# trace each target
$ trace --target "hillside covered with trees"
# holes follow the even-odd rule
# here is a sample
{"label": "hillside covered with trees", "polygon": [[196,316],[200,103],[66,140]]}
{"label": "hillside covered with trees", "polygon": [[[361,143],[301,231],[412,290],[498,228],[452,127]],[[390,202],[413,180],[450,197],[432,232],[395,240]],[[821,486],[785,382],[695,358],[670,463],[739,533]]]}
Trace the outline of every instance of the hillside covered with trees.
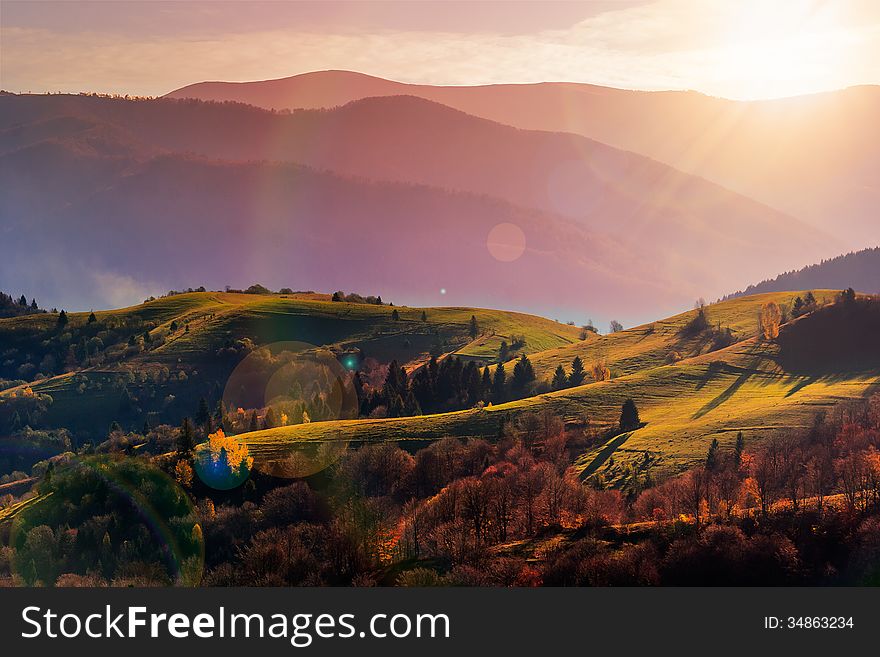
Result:
{"label": "hillside covered with trees", "polygon": [[790,291],[816,289],[840,289],[851,287],[860,292],[875,294],[880,293],[880,246],[846,254],[795,270],[784,273],[774,278],[750,286],[743,291],[730,295],[724,299],[769,292]]}

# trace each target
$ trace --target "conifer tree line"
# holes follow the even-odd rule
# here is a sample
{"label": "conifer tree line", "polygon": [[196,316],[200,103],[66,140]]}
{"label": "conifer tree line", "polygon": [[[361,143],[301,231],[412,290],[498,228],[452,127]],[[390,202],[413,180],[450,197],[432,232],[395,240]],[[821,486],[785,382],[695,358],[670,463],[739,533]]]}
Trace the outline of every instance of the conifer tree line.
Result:
{"label": "conifer tree line", "polygon": [[33,299],[29,302],[23,294],[17,299],[10,295],[0,292],[0,318],[5,317],[13,317],[47,312],[40,308],[35,299]]}
{"label": "conifer tree line", "polygon": [[442,359],[432,356],[428,363],[409,375],[396,359],[389,365],[387,374],[381,387],[371,387],[365,384],[360,373],[355,373],[355,386],[360,404],[360,415],[365,416],[381,413],[391,417],[407,416],[471,408],[480,404],[495,404],[532,395],[536,378],[532,364],[524,353],[516,362],[509,376],[503,363],[498,364],[492,372],[488,366],[481,368],[473,361],[465,361],[454,355]]}
{"label": "conifer tree line", "polygon": [[575,356],[571,363],[569,372],[567,373],[563,365],[558,365],[551,380],[551,390],[558,390],[580,386],[584,384],[586,379],[586,371],[582,360],[579,356]]}
{"label": "conifer tree line", "polygon": [[[525,398],[546,389],[546,383],[539,384],[533,365],[526,354],[522,354],[511,368],[500,361],[492,370],[489,366],[481,367],[474,361],[465,361],[456,355],[440,359],[435,356],[424,366],[408,374],[396,359],[391,363],[381,387],[367,385],[360,372],[355,374],[354,382],[360,405],[360,416],[381,415],[397,417],[459,410]],[[550,382],[550,389],[558,390],[579,386],[587,382],[588,373],[581,358],[576,356],[567,370],[562,364],[558,366]]]}

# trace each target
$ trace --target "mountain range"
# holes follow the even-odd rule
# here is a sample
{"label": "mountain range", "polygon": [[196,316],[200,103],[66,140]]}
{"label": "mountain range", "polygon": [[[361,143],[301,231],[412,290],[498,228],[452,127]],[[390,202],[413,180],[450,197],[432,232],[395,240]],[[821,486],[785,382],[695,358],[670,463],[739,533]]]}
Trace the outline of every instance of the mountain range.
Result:
{"label": "mountain range", "polygon": [[346,71],[321,71],[281,79],[245,83],[207,82],[190,85],[171,92],[170,97],[236,101],[267,108],[328,108],[371,96],[411,95],[435,101],[465,112],[519,128],[575,133],[624,150],[633,151],[713,181],[836,234],[849,249],[880,244],[880,225],[874,212],[880,200],[877,172],[880,168],[880,86],[863,86],[808,96],[762,101],[734,101],[690,91],[643,92],[572,83],[506,84],[478,86],[431,86],[400,83]]}
{"label": "mountain range", "polygon": [[[6,95],[0,98],[0,180],[8,191],[0,201],[5,235],[0,271],[9,288],[23,288],[46,304],[86,307],[135,302],[139,296],[186,285],[246,285],[257,280],[272,286],[373,291],[406,303],[490,305],[560,316],[618,318],[631,323],[689,305],[696,296],[718,296],[740,285],[840,252],[833,237],[767,206],[646,157],[573,134],[517,129],[412,96],[367,98],[334,109],[273,112],[240,104],[167,99],[133,100],[83,95]],[[515,224],[525,237],[525,252],[514,262],[499,262],[487,250],[487,235],[498,224]]]}

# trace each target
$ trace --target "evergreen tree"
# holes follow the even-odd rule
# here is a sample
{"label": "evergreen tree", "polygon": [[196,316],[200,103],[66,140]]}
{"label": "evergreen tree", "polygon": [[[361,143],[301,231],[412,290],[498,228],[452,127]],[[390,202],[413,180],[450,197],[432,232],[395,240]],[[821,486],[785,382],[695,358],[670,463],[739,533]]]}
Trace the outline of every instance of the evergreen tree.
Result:
{"label": "evergreen tree", "polygon": [[95,315],[93,311],[89,314],[87,321],[88,325],[96,322],[97,320]]}
{"label": "evergreen tree", "polygon": [[26,296],[22,295],[19,300],[18,302],[20,306],[25,307],[27,306]]}
{"label": "evergreen tree", "polygon": [[146,344],[150,343],[152,339],[149,330],[145,330],[143,333],[143,339],[145,344]]}
{"label": "evergreen tree", "polygon": [[359,405],[363,403],[366,395],[364,382],[360,372],[355,370],[353,377],[353,385],[355,392]]}
{"label": "evergreen tree", "polygon": [[187,417],[183,419],[177,439],[176,450],[180,456],[187,458],[191,455],[195,447],[195,431],[191,420]]}
{"label": "evergreen tree", "polygon": [[705,464],[706,470],[714,471],[718,468],[719,462],[719,457],[718,453],[719,447],[718,439],[713,439],[708,450]]}
{"label": "evergreen tree", "polygon": [[734,460],[734,465],[737,469],[741,466],[745,443],[743,434],[740,430],[737,435],[733,456]]}
{"label": "evergreen tree", "polygon": [[492,379],[488,365],[483,370],[480,386],[480,399],[485,402],[490,401],[492,389]]}
{"label": "evergreen tree", "polygon": [[475,315],[472,315],[470,319],[469,332],[470,338],[474,339],[478,336],[480,332],[479,327]]}
{"label": "evergreen tree", "polygon": [[405,402],[403,411],[406,416],[416,416],[422,414],[421,408],[412,390],[410,390],[408,394]]}
{"label": "evergreen tree", "polygon": [[394,393],[391,397],[387,399],[386,408],[388,418],[389,417],[399,417],[403,415],[404,411],[404,402],[400,394]]}
{"label": "evergreen tree", "polygon": [[215,472],[219,474],[220,477],[224,477],[229,476],[232,472],[232,468],[229,462],[228,452],[225,446],[221,446],[217,458],[216,467]]}
{"label": "evergreen tree", "polygon": [[432,412],[436,408],[433,384],[428,367],[422,367],[412,376],[411,391],[423,412]]}
{"label": "evergreen tree", "polygon": [[173,333],[177,331],[179,327],[179,326],[176,320],[173,320],[170,325],[170,331]]}
{"label": "evergreen tree", "polygon": [[383,396],[388,406],[393,402],[395,397],[401,397],[401,402],[400,406],[402,410],[403,400],[407,393],[407,376],[405,370],[399,365],[397,360],[393,360],[389,367],[383,387]]}
{"label": "evergreen tree", "polygon": [[436,356],[432,356],[428,364],[428,371],[432,385],[432,386],[436,385],[437,380],[439,376],[439,365]]}
{"label": "evergreen tree", "polygon": [[426,311],[423,310],[421,314],[421,321],[423,322],[427,322],[427,316]]}
{"label": "evergreen tree", "polygon": [[566,388],[568,385],[568,378],[562,365],[561,364],[556,367],[551,383],[551,388],[554,390],[560,390]]}
{"label": "evergreen tree", "polygon": [[210,412],[207,400],[202,396],[199,401],[198,408],[195,419],[198,426],[204,427],[210,418]]}
{"label": "evergreen tree", "polygon": [[806,295],[804,300],[804,304],[806,308],[811,309],[816,306],[817,302],[815,297],[812,291],[808,291]]}
{"label": "evergreen tree", "polygon": [[391,317],[392,321],[398,321],[400,320],[400,316],[398,311],[395,307],[391,314]]}
{"label": "evergreen tree", "polygon": [[256,410],[253,410],[250,417],[248,431],[257,431],[259,428],[259,424],[257,412]]}
{"label": "evergreen tree", "polygon": [[519,393],[525,392],[531,384],[536,378],[534,370],[532,365],[526,354],[522,354],[520,358],[516,363],[513,370],[512,382],[511,383],[513,390]]}
{"label": "evergreen tree", "polygon": [[637,408],[633,400],[628,398],[623,404],[619,422],[620,430],[623,431],[631,431],[640,427],[641,422]]}
{"label": "evergreen tree", "polygon": [[571,372],[568,381],[570,387],[576,387],[583,384],[586,377],[583,363],[580,357],[576,356],[573,360],[571,366]]}
{"label": "evergreen tree", "polygon": [[68,322],[68,317],[65,311],[62,309],[58,317],[57,322],[58,328],[63,330],[67,326]]}
{"label": "evergreen tree", "polygon": [[334,302],[341,302],[344,300],[342,292],[338,291],[333,293],[331,300]]}
{"label": "evergreen tree", "polygon": [[280,420],[276,411],[273,407],[269,407],[266,413],[264,420],[263,429],[269,429],[274,428],[280,425]]}
{"label": "evergreen tree", "polygon": [[464,395],[467,407],[472,407],[482,400],[482,394],[480,373],[479,369],[473,361],[467,364],[463,375],[464,385]]}
{"label": "evergreen tree", "polygon": [[31,306],[31,310],[36,311],[39,309],[38,305],[35,299],[32,299]]}
{"label": "evergreen tree", "polygon": [[230,427],[222,399],[219,399],[214,412],[214,419],[217,426],[224,429],[225,433],[229,431]]}
{"label": "evergreen tree", "polygon": [[492,398],[494,403],[502,403],[505,399],[505,391],[506,375],[503,363],[499,363],[496,368],[492,386]]}
{"label": "evergreen tree", "polygon": [[499,362],[503,363],[509,359],[510,352],[509,347],[506,341],[502,341],[499,350]]}

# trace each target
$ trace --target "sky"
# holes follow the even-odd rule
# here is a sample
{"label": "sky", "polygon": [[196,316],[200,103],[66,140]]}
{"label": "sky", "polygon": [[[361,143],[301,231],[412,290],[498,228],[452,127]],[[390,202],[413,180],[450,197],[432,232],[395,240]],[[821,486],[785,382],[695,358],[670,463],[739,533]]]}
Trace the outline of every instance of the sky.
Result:
{"label": "sky", "polygon": [[13,92],[88,91],[158,96],[190,83],[208,80],[246,81],[284,77],[315,70],[348,69],[404,82],[459,85],[572,81],[635,89],[694,89],[712,95],[745,100],[806,94],[861,84],[880,84],[880,2],[873,0],[604,0],[577,2],[418,2],[339,2],[189,1],[179,2],[67,1],[55,2],[0,0],[0,88]]}

